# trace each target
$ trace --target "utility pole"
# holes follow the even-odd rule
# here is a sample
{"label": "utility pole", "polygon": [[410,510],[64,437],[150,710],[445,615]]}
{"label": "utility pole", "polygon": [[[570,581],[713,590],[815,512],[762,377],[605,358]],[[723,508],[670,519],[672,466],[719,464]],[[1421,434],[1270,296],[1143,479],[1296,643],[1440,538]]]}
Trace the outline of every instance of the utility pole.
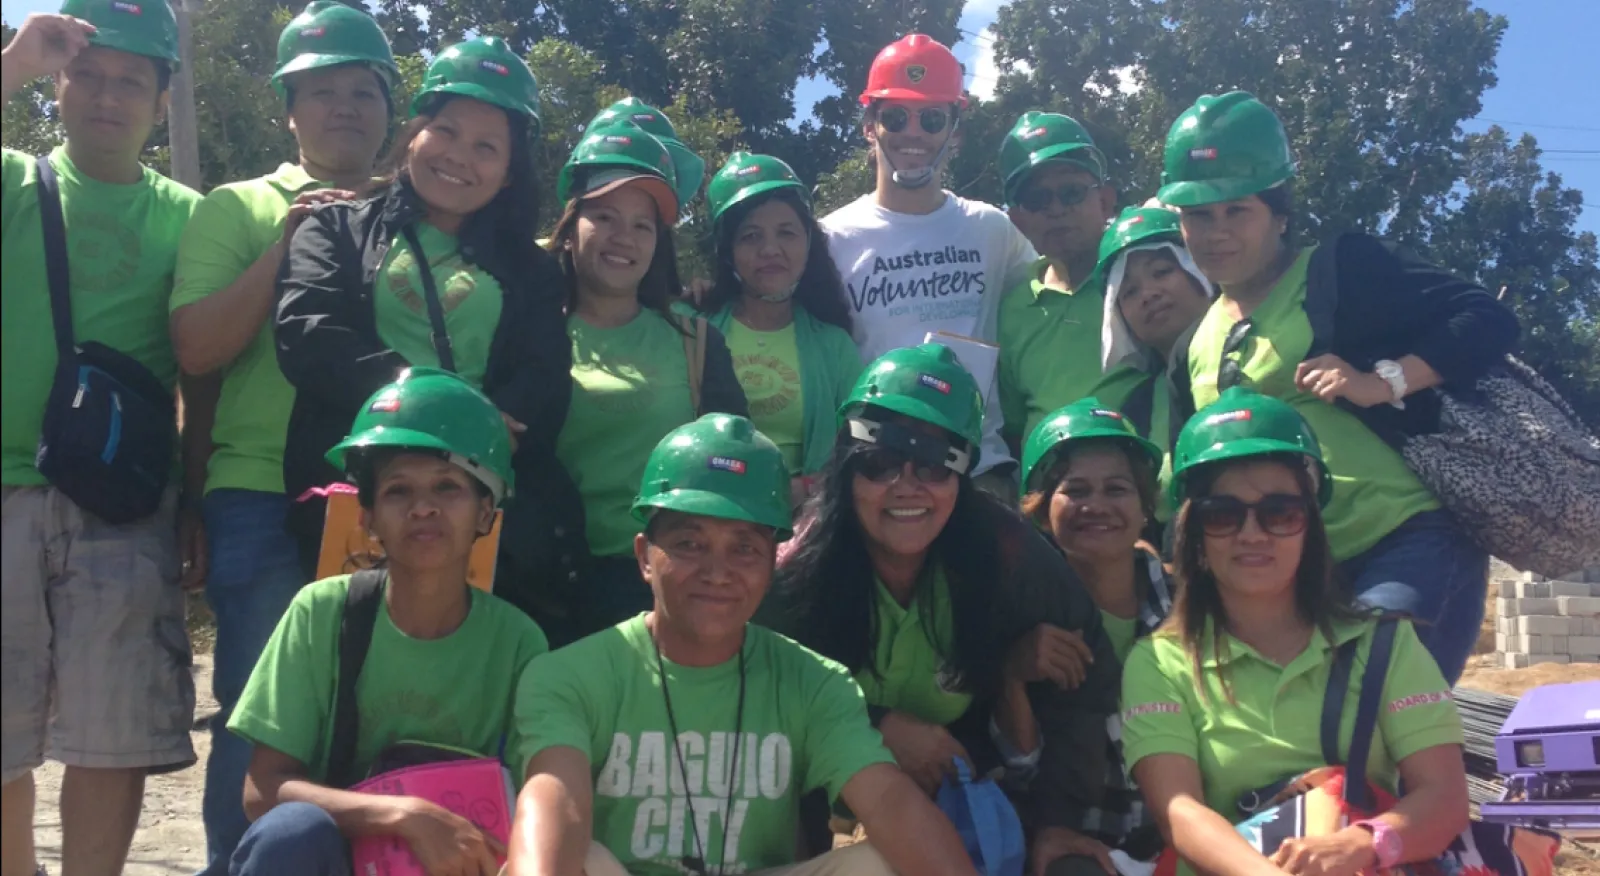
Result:
{"label": "utility pole", "polygon": [[173,176],[178,182],[199,190],[201,183],[198,148],[194,85],[194,59],[189,12],[191,5],[198,4],[201,0],[169,0],[178,24],[181,65],[172,78],[168,125],[169,144]]}

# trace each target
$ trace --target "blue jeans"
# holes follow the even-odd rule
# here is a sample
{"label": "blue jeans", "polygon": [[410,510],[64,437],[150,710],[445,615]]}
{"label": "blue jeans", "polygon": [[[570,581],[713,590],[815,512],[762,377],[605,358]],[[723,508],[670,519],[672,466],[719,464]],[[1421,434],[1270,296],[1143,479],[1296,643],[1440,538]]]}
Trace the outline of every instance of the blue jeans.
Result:
{"label": "blue jeans", "polygon": [[248,828],[232,857],[227,876],[350,876],[352,869],[348,845],[331,816],[326,811],[307,803],[285,803],[277,806]]}
{"label": "blue jeans", "polygon": [[207,876],[221,876],[249,824],[242,807],[242,792],[253,746],[225,729],[229,718],[267,642],[297,591],[305,584],[296,545],[283,526],[289,502],[285,495],[237,489],[216,489],[206,495],[203,508],[210,557],[205,593],[216,619],[213,690],[221,710],[211,723],[212,747],[206,768],[203,816],[208,846]]}
{"label": "blue jeans", "polygon": [[1456,683],[1475,647],[1483,620],[1487,591],[1488,555],[1445,511],[1437,510],[1414,515],[1367,551],[1342,563],[1341,568],[1360,604],[1408,615],[1417,621],[1416,632],[1452,686]]}

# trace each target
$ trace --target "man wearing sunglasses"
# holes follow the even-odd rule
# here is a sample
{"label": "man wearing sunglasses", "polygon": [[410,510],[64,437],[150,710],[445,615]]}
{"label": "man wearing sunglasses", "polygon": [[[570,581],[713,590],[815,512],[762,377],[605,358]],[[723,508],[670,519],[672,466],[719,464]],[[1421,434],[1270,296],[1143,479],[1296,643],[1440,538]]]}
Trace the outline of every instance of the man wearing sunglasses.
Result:
{"label": "man wearing sunglasses", "polygon": [[1022,281],[1007,288],[1000,301],[997,331],[1000,342],[999,389],[1006,439],[1015,446],[1049,413],[1091,394],[1102,375],[1100,350],[1104,303],[1104,278],[1096,273],[1100,241],[1116,209],[1116,192],[1106,179],[1106,159],[1082,125],[1066,115],[1030,111],[1021,116],[1002,142],[998,163],[1010,219],[1042,256]]}
{"label": "man wearing sunglasses", "polygon": [[[884,48],[874,61],[860,101],[864,107],[863,128],[877,172],[874,190],[822,219],[831,253],[848,288],[856,341],[865,361],[872,361],[892,349],[918,345],[934,330],[996,343],[996,312],[1002,291],[1024,281],[1037,256],[1022,234],[994,206],[957,197],[937,182],[960,138],[961,112],[966,108],[961,66],[949,49],[926,35],[912,34]],[[1014,461],[1000,437],[1000,407],[993,386],[984,386],[987,407],[979,468],[980,484],[1009,499],[1015,498]]]}

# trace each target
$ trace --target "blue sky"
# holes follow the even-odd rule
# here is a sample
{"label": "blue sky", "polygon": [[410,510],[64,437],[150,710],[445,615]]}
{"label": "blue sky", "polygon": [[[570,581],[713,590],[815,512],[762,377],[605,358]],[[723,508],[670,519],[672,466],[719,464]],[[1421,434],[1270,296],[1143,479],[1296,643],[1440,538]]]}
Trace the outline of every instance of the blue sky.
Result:
{"label": "blue sky", "polygon": [[[1497,122],[1517,137],[1525,131],[1534,134],[1545,151],[1545,167],[1562,175],[1565,184],[1584,192],[1587,205],[1579,227],[1600,234],[1600,174],[1600,96],[1595,85],[1600,82],[1600,54],[1593,41],[1600,32],[1600,0],[1477,0],[1477,6],[1507,17],[1510,23],[1498,57],[1499,84],[1485,95],[1481,117],[1466,123],[1467,130],[1480,131]],[[968,36],[955,49],[972,77],[992,76],[993,66],[987,62],[985,37],[978,36],[991,24],[1003,0],[968,0],[960,26]],[[59,8],[58,3],[41,0],[0,0],[0,15],[14,26],[31,11]],[[830,85],[803,81],[797,91],[797,108],[805,115],[815,101],[829,93]]]}

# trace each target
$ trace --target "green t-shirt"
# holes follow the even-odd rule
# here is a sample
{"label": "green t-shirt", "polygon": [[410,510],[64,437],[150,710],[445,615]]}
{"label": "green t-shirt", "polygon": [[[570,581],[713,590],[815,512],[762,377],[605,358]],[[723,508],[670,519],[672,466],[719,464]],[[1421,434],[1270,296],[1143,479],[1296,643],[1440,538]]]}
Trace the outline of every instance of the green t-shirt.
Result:
{"label": "green t-shirt", "polygon": [[[1361,678],[1376,624],[1368,619],[1334,624],[1333,643],[1315,630],[1307,649],[1282,668],[1235,638],[1228,636],[1222,659],[1217,660],[1210,626],[1201,642],[1203,678],[1196,680],[1193,662],[1176,636],[1161,631],[1136,643],[1123,669],[1122,736],[1126,762],[1130,770],[1143,758],[1158,754],[1180,754],[1194,759],[1201,770],[1206,804],[1233,823],[1241,819],[1236,806],[1239,795],[1324,764],[1320,739],[1321,709],[1337,645],[1361,636],[1341,723],[1341,752],[1348,750],[1358,702]],[[1437,745],[1462,744],[1464,731],[1447,682],[1408,622],[1399,624],[1382,696],[1378,725],[1381,742],[1374,740],[1367,771],[1373,782],[1393,791],[1397,781],[1396,764],[1417,752]],[[1231,702],[1220,680],[1225,671],[1235,701]]]}
{"label": "green t-shirt", "polygon": [[[181,234],[200,197],[196,192],[145,167],[141,181],[127,185],[99,182],[80,173],[61,146],[49,158],[57,175],[66,231],[75,342],[97,341],[139,360],[170,390],[176,383],[178,369],[169,334],[167,306]],[[22,486],[46,484],[34,463],[48,395],[56,372],[57,357],[37,195],[35,158],[7,148],[0,159],[0,252],[4,265],[0,288],[0,359],[0,414],[0,483]]]}
{"label": "green t-shirt", "polygon": [[[454,632],[437,640],[411,639],[393,624],[386,603],[380,610],[357,687],[360,737],[357,746],[358,774],[363,775],[385,746],[405,741],[432,743],[501,757],[509,768],[518,768],[510,754],[518,749],[511,713],[517,682],[525,666],[549,648],[542,630],[525,614],[499,598],[473,588],[468,616]],[[350,578],[346,574],[313,582],[296,595],[259,659],[227,726],[230,731],[257,744],[267,746],[305,763],[312,781],[326,781],[338,668],[339,631]]]}
{"label": "green t-shirt", "polygon": [[902,711],[933,724],[946,725],[965,714],[973,699],[971,694],[950,689],[951,675],[941,654],[948,651],[954,637],[947,581],[942,567],[936,567],[903,608],[886,586],[875,578],[877,637],[874,649],[874,665],[855,674],[869,704]]}
{"label": "green t-shirt", "polygon": [[1136,639],[1137,623],[1136,618],[1123,618],[1101,609],[1102,625],[1119,661],[1125,663]]}
{"label": "green t-shirt", "polygon": [[634,537],[643,530],[629,510],[637,495],[647,459],[661,438],[673,429],[695,419],[682,334],[656,312],[643,309],[630,323],[612,328],[599,328],[575,316],[568,318],[567,327],[573,350],[573,391],[568,415],[557,442],[557,457],[574,480],[585,504],[587,541],[594,556],[632,555]]}
{"label": "green t-shirt", "polygon": [[804,397],[794,323],[775,331],[760,331],[750,328],[735,318],[728,321],[726,336],[737,378],[747,397],[752,421],[760,431],[775,442],[782,451],[791,476],[802,473],[804,438]]}
{"label": "green t-shirt", "polygon": [[[503,298],[501,285],[486,272],[462,259],[456,238],[423,221],[413,225],[431,271],[444,314],[457,373],[475,386],[482,386],[488,363],[492,342],[500,321]],[[438,367],[439,363],[417,256],[402,235],[394,239],[379,271],[374,292],[374,309],[378,335],[411,365]]]}
{"label": "green t-shirt", "polygon": [[[280,239],[289,208],[300,193],[327,187],[296,164],[285,164],[268,176],[218,187],[199,202],[179,246],[174,287],[168,305],[173,312],[229,286]],[[282,463],[288,421],[295,393],[278,368],[271,312],[254,338],[236,358],[221,369],[222,381],[212,432],[214,449],[208,463],[206,490],[226,488],[283,493]]]}
{"label": "green t-shirt", "polygon": [[[745,700],[736,769],[730,770],[739,718],[740,674],[737,658],[712,667],[690,668],[663,661],[677,734],[674,744],[653,641],[641,615],[536,660],[523,675],[516,701],[517,736],[522,744],[517,761],[524,772],[531,757],[557,745],[575,748],[588,756],[594,782],[593,836],[635,876],[679,874],[682,857],[697,854],[695,833],[705,845],[704,861],[713,872],[745,873],[794,863],[799,800],[804,793],[823,787],[834,800],[852,777],[871,765],[894,762],[869,722],[860,690],[840,666],[765,628],[749,624],[744,645]],[[721,852],[725,833],[730,862],[724,867]],[[733,774],[731,815],[729,773]]]}
{"label": "green t-shirt", "polygon": [[1089,395],[1102,376],[1101,338],[1104,304],[1104,285],[1098,281],[1067,292],[1044,285],[1043,277],[1050,262],[1042,258],[1032,269],[1032,280],[1008,290],[1000,301],[998,314],[999,388],[1006,438],[1021,442],[1048,413]]}
{"label": "green t-shirt", "polygon": [[[1441,507],[1406,465],[1399,453],[1372,432],[1354,415],[1295,387],[1295,367],[1307,357],[1313,335],[1304,308],[1307,286],[1307,269],[1312,249],[1306,249],[1251,315],[1253,326],[1238,353],[1247,385],[1291,404],[1308,422],[1319,440],[1324,460],[1335,481],[1333,497],[1323,514],[1335,559],[1341,562],[1363,553],[1415,514]],[[1213,304],[1203,318],[1191,342],[1188,361],[1193,399],[1198,410],[1218,399],[1217,380],[1225,338],[1235,323],[1217,302]]]}

